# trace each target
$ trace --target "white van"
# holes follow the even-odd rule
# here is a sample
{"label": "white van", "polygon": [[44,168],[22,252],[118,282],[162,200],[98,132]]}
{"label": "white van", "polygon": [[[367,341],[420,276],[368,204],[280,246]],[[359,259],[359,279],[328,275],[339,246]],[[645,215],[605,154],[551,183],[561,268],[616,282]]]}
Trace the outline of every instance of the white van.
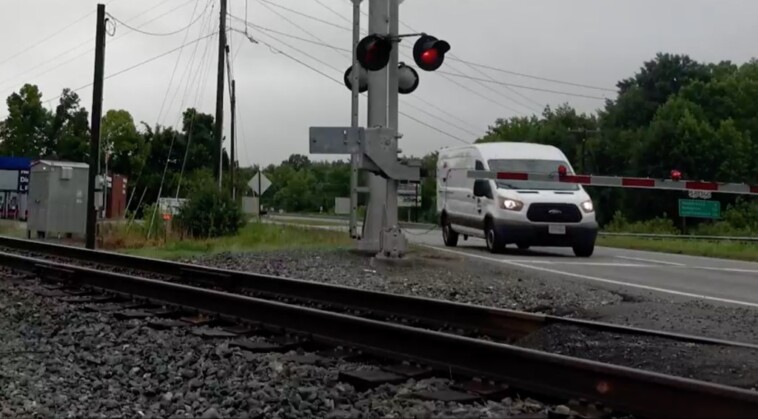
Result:
{"label": "white van", "polygon": [[498,142],[443,149],[439,152],[437,171],[437,209],[446,246],[456,246],[460,235],[485,238],[489,252],[501,252],[507,244],[515,244],[521,249],[527,249],[531,246],[547,246],[572,247],[575,255],[581,257],[589,257],[593,253],[598,229],[592,201],[582,186],[575,184],[541,181],[476,180],[467,176],[467,171],[474,170],[540,173],[557,173],[561,165],[565,166],[568,174],[574,172],[566,157],[557,147],[528,143]]}

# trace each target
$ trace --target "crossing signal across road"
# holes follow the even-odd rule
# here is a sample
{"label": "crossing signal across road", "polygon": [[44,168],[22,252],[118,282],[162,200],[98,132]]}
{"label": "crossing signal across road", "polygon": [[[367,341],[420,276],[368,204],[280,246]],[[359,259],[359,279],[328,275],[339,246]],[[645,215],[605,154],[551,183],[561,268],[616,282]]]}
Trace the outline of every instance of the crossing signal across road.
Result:
{"label": "crossing signal across road", "polygon": [[[379,71],[385,68],[389,63],[392,50],[399,38],[395,40],[387,36],[374,34],[364,37],[358,44],[355,52],[360,68],[358,76],[358,89],[361,94],[368,90],[368,71]],[[416,65],[424,71],[436,71],[443,63],[445,54],[451,49],[449,43],[432,36],[423,34],[418,38],[413,49],[413,55]],[[416,90],[419,84],[419,75],[415,69],[403,63],[399,63],[398,70],[398,94],[409,94]],[[352,65],[346,71],[344,75],[344,82],[347,89],[352,90],[353,74]]]}

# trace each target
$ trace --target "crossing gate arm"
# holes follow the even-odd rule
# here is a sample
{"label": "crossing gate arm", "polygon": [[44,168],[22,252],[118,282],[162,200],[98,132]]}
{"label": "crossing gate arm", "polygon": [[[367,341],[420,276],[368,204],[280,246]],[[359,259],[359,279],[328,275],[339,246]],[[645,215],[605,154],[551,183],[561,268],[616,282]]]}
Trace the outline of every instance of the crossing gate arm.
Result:
{"label": "crossing gate arm", "polygon": [[694,191],[706,191],[716,193],[723,193],[743,195],[758,195],[758,185],[752,185],[744,183],[726,183],[710,181],[677,180],[667,179],[643,178],[567,174],[563,175],[555,173],[500,172],[471,170],[467,172],[468,178],[492,180],[506,180],[510,182],[531,181],[552,182],[578,184],[588,186],[615,187],[638,189],[665,190]]}

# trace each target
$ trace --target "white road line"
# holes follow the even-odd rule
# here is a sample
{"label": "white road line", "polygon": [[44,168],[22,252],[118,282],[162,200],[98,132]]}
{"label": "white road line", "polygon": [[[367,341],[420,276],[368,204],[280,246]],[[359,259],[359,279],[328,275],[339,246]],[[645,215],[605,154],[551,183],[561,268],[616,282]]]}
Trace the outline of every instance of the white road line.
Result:
{"label": "white road line", "polygon": [[495,262],[503,263],[523,268],[536,270],[546,272],[582,279],[611,284],[653,291],[675,295],[731,304],[746,306],[754,308],[758,308],[758,303],[754,303],[704,295],[673,290],[669,289],[638,284],[619,281],[568,272],[547,268],[540,266],[533,266],[504,259],[499,259],[458,251],[427,245],[422,246],[439,251]]}
{"label": "white road line", "polygon": [[709,270],[718,271],[732,272],[743,273],[754,273],[758,274],[758,270],[747,269],[737,268],[712,267],[692,267],[695,269]]}
{"label": "white road line", "polygon": [[623,267],[648,268],[652,268],[661,267],[658,265],[645,264],[635,263],[611,262],[585,262],[552,260],[522,259],[507,259],[509,262],[542,265],[566,265],[589,266],[600,266]]}
{"label": "white road line", "polygon": [[660,260],[643,258],[632,257],[616,255],[615,257],[618,258],[629,260],[633,260],[652,263],[656,263],[665,265],[678,266],[686,266],[685,264]]}

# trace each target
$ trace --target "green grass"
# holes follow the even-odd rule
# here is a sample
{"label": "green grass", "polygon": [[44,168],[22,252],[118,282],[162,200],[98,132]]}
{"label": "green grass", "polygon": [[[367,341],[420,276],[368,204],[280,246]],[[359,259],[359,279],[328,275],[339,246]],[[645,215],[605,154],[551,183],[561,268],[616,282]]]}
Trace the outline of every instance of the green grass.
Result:
{"label": "green grass", "polygon": [[634,237],[598,237],[596,245],[610,247],[690,255],[749,261],[758,261],[758,244],[724,241],[701,241],[681,239],[653,239]]}
{"label": "green grass", "polygon": [[26,231],[24,223],[12,220],[0,220],[0,235],[19,238],[26,238]]}
{"label": "green grass", "polygon": [[255,223],[250,223],[241,229],[238,235],[234,236],[211,239],[195,240],[178,240],[170,239],[164,244],[149,247],[122,249],[124,253],[148,257],[167,259],[176,259],[193,257],[203,254],[212,254],[226,252],[262,251],[286,249],[300,249],[347,248],[352,241],[345,232],[330,231],[322,229],[310,229],[306,227],[289,226]]}

